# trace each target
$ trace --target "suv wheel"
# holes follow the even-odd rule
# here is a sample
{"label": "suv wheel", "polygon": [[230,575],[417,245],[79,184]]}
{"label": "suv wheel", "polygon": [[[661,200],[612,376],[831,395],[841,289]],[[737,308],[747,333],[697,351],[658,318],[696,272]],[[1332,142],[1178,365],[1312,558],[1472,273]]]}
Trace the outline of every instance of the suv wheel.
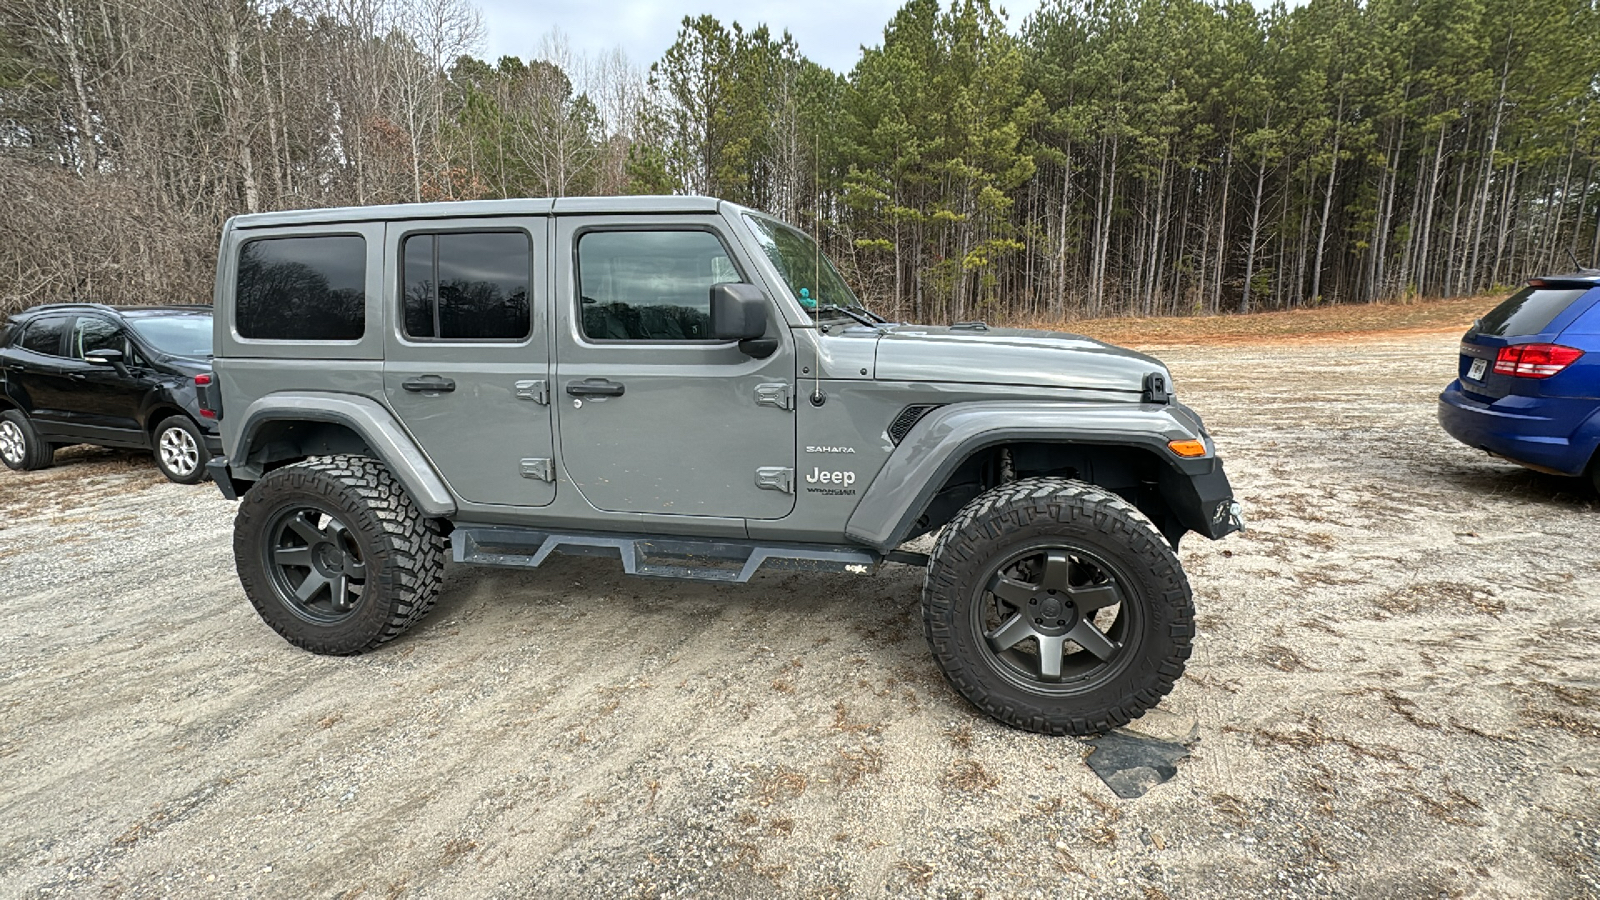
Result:
{"label": "suv wheel", "polygon": [[990,716],[1015,727],[1046,734],[1095,734],[1122,725],[1143,714],[1171,690],[1190,654],[1194,632],[1192,593],[1176,555],[1154,526],[1132,506],[1112,494],[1080,481],[1037,477],[1011,483],[976,498],[946,526],[933,551],[923,594],[924,625],[935,659],[955,689]]}
{"label": "suv wheel", "polygon": [[0,414],[0,460],[10,469],[22,471],[45,468],[53,462],[55,447],[42,440],[26,416],[17,410],[7,410]]}
{"label": "suv wheel", "polygon": [[207,476],[205,465],[211,456],[205,445],[203,434],[193,421],[182,415],[174,415],[162,421],[155,430],[155,456],[158,468],[172,482],[183,484],[197,484]]}
{"label": "suv wheel", "polygon": [[318,654],[351,655],[371,650],[403,633],[433,606],[441,585],[444,539],[436,523],[423,517],[387,468],[381,462],[360,455],[315,458],[270,472],[242,497],[235,524],[234,549],[240,582],[263,620],[292,644]]}

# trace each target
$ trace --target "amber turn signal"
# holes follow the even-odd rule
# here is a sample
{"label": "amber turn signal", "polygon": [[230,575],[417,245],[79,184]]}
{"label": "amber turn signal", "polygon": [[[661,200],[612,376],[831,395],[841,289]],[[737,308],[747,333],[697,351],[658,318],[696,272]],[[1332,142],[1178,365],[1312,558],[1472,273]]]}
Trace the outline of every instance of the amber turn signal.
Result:
{"label": "amber turn signal", "polygon": [[1206,448],[1203,441],[1195,439],[1169,441],[1167,446],[1172,452],[1181,457],[1188,458],[1200,457],[1206,455]]}

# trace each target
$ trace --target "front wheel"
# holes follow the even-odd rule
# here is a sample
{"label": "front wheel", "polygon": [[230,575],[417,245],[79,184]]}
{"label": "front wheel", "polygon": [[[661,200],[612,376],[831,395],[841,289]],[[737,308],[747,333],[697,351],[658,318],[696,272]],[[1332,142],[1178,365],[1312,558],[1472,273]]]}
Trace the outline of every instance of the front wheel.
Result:
{"label": "front wheel", "polygon": [[1141,513],[1115,495],[1080,481],[1037,477],[1011,483],[977,497],[946,526],[932,554],[922,598],[925,628],[936,661],[954,688],[985,713],[1013,727],[1046,734],[1096,734],[1127,723],[1158,703],[1182,674],[1194,634],[1192,593],[1178,559],[1158,531]]}
{"label": "front wheel", "polygon": [[426,614],[437,598],[442,574],[444,538],[436,523],[423,517],[382,462],[362,456],[336,456],[312,459],[271,471],[241,498],[234,531],[234,550],[240,583],[263,620],[291,644],[322,655],[352,655],[368,651],[398,636]]}
{"label": "front wheel", "polygon": [[205,465],[211,455],[206,446],[203,434],[195,423],[184,415],[173,415],[160,422],[155,430],[155,455],[157,466],[168,480],[181,484],[197,484],[207,476]]}

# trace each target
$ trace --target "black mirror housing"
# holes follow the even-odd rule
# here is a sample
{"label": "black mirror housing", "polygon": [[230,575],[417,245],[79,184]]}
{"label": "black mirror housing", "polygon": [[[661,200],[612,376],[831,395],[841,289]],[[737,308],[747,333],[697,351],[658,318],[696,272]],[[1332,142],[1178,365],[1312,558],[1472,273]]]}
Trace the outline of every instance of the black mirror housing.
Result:
{"label": "black mirror housing", "polygon": [[766,333],[768,303],[764,292],[754,285],[746,283],[724,282],[710,286],[710,328],[712,337],[718,340],[739,341],[750,341],[762,338]]}
{"label": "black mirror housing", "polygon": [[92,364],[103,365],[115,367],[121,367],[125,362],[125,354],[120,350],[107,348],[90,351],[84,354],[84,360]]}

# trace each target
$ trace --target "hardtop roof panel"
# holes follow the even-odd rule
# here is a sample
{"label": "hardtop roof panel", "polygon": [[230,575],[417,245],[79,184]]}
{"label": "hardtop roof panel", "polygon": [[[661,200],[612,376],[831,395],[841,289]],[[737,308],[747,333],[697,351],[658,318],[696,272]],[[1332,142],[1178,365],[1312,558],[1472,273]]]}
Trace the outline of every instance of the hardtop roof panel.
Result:
{"label": "hardtop roof panel", "polygon": [[514,199],[379,205],[297,210],[240,215],[230,220],[231,226],[236,229],[401,220],[556,215],[642,213],[658,214],[715,212],[720,202],[714,198],[691,196],[624,196],[618,197],[519,198]]}

